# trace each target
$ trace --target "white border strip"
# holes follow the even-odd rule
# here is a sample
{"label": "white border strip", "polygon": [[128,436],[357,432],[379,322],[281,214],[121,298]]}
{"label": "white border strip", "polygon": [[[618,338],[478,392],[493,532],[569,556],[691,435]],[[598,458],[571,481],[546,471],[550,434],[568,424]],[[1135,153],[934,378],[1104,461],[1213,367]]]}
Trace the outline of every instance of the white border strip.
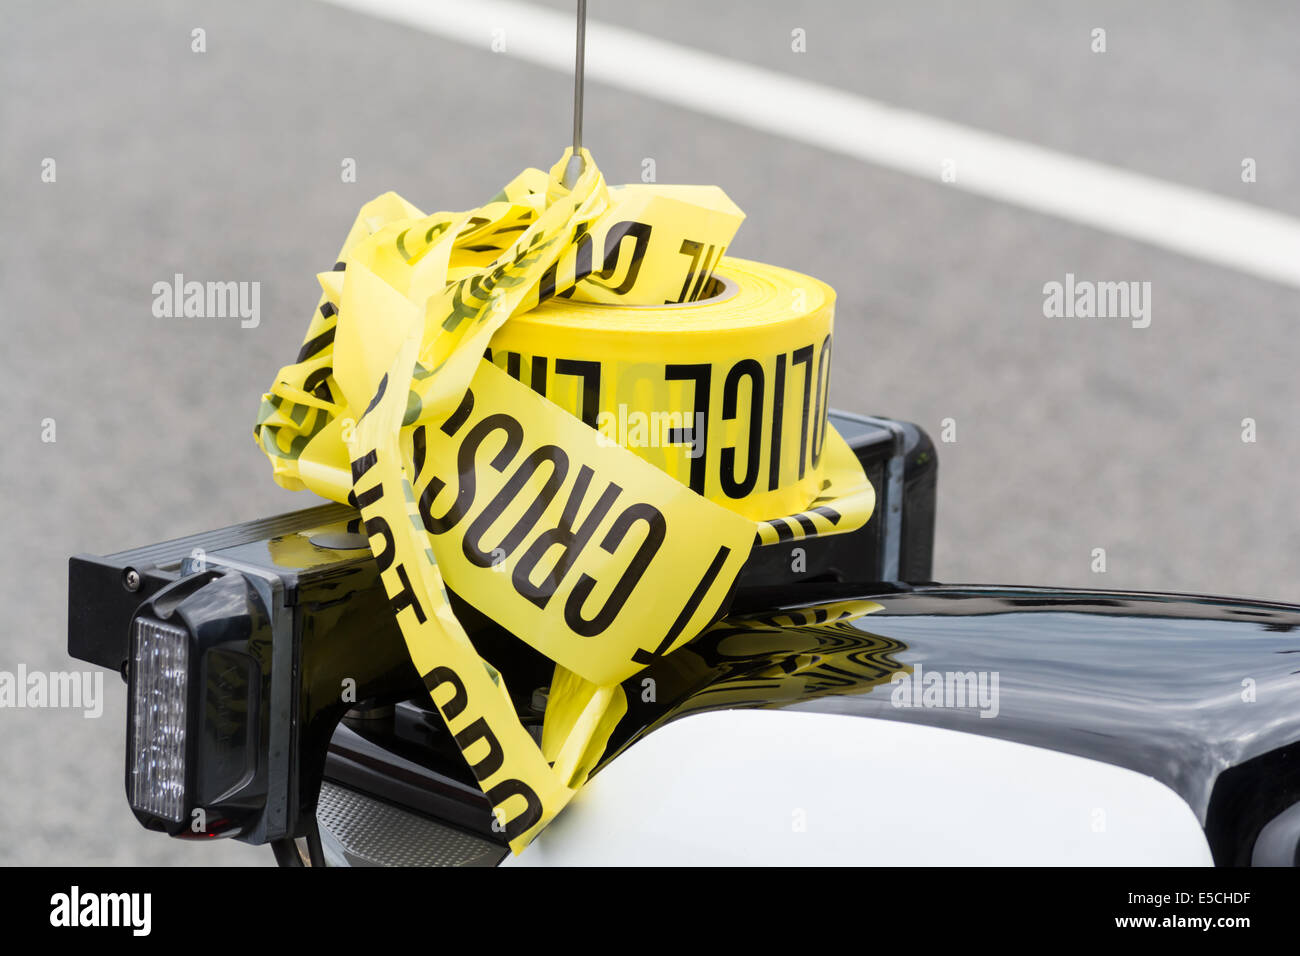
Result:
{"label": "white border strip", "polygon": [[[587,24],[586,74],[592,80],[939,183],[943,161],[955,161],[956,181],[945,185],[1117,234],[1280,283],[1300,288],[1300,220],[1269,210],[883,104],[833,88],[678,45],[599,22]],[[325,0],[337,5],[490,51],[494,35],[505,37],[505,55],[572,74],[575,24],[571,15],[510,0]]]}

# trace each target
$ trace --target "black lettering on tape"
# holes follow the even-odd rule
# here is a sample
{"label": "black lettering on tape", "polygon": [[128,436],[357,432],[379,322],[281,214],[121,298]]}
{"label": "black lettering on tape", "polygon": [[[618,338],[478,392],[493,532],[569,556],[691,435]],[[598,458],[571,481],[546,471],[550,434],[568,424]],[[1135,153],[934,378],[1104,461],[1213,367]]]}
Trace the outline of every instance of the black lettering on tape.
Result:
{"label": "black lettering on tape", "polygon": [[422,679],[425,686],[432,696],[435,690],[443,684],[450,684],[454,690],[452,696],[446,704],[437,704],[445,719],[449,722],[460,716],[468,705],[468,694],[463,682],[453,669],[446,666],[438,666],[426,673]]}
{"label": "black lettering on tape", "polygon": [[367,407],[360,417],[362,420],[377,406],[385,394],[388,382],[388,375],[386,372],[381,379],[376,391]]}
{"label": "black lettering on tape", "polygon": [[[676,302],[682,303],[687,301],[687,297],[696,274],[704,244],[697,241],[684,239],[678,251],[682,254],[691,256],[691,262],[682,289]],[[671,300],[666,300],[664,304],[672,304]]]}
{"label": "black lettering on tape", "polygon": [[[477,566],[486,568],[493,565],[493,551],[503,551],[506,556],[512,553],[531,531],[556,495],[567,476],[569,464],[568,455],[558,445],[548,444],[535,449],[518,467],[505,484],[470,525],[462,542],[462,550],[468,560]],[[480,545],[482,537],[502,514],[536,472],[539,466],[546,462],[551,464],[551,472],[537,496],[513,527],[495,548],[485,549]]]}
{"label": "black lettering on tape", "polygon": [[547,371],[547,360],[545,356],[533,356],[531,361],[530,380],[530,387],[538,394],[545,397],[546,393]]}
{"label": "black lettering on tape", "polygon": [[539,304],[556,295],[567,298],[571,297],[577,284],[592,273],[592,236],[586,231],[586,224],[579,224],[578,228],[579,232],[573,240],[575,247],[575,271],[573,281],[557,293],[557,278],[560,261],[553,262],[544,273],[539,283],[538,296]]}
{"label": "black lettering on tape", "polygon": [[813,423],[811,461],[813,467],[819,466],[822,454],[826,430],[829,395],[831,344],[831,336],[827,335],[822,343],[818,360],[817,385]]}
{"label": "black lettering on tape", "polygon": [[584,573],[579,578],[566,602],[564,614],[565,622],[573,632],[585,637],[593,637],[601,633],[611,625],[661,546],[666,534],[666,520],[661,512],[650,503],[637,503],[628,507],[616,520],[601,542],[601,548],[610,554],[614,554],[632,526],[640,521],[648,525],[646,536],[602,608],[592,618],[584,618],[582,612],[583,606],[597,583],[594,578]]}
{"label": "black lettering on tape", "polygon": [[583,378],[581,405],[579,417],[590,428],[596,428],[598,420],[601,373],[600,362],[568,359],[556,359],[556,374],[576,376]]}
{"label": "black lettering on tape", "polygon": [[[582,465],[557,525],[539,535],[520,558],[512,574],[512,583],[519,593],[539,608],[544,609],[616,500],[624,489],[611,481],[579,527],[574,529],[578,511],[585,497],[594,472],[588,465]],[[541,560],[552,548],[559,546],[561,552],[552,569],[541,583],[534,585],[530,577]]]}
{"label": "black lettering on tape", "polygon": [[441,427],[442,432],[450,437],[454,437],[472,412],[475,402],[472,390],[467,389],[456,409],[450,414]]}
{"label": "black lettering on tape", "polygon": [[758,475],[762,435],[761,426],[764,401],[764,375],[762,365],[756,359],[745,359],[738,362],[730,369],[724,383],[722,416],[723,420],[732,420],[737,416],[739,383],[742,378],[749,378],[751,399],[747,445],[747,458],[744,479],[738,481],[735,476],[736,448],[724,447],[720,454],[720,483],[723,491],[729,498],[744,498],[754,489]]}
{"label": "black lettering on tape", "polygon": [[[562,291],[557,293],[558,262],[547,269],[539,284],[539,303],[557,294],[565,298],[572,297],[578,282],[593,275],[603,281],[596,283],[618,295],[625,295],[634,287],[649,243],[652,227],[648,224],[631,221],[623,221],[613,225],[606,231],[602,269],[593,272],[591,241],[590,235],[584,232],[577,240],[575,274],[574,282]],[[623,241],[627,238],[634,238],[634,245],[623,280],[615,287],[607,284],[619,270]]]}
{"label": "black lettering on tape", "polygon": [[411,585],[405,566],[399,562],[395,569],[395,573],[403,587],[395,594],[390,594],[390,604],[395,616],[403,609],[409,607],[413,610],[420,624],[426,622],[426,616]]}
{"label": "black lettering on tape", "polygon": [[805,475],[808,445],[812,366],[814,347],[810,345],[799,348],[792,353],[792,365],[804,365],[802,415],[800,437],[800,447],[798,469],[798,478],[802,479]]}
{"label": "black lettering on tape", "polygon": [[424,425],[419,425],[412,431],[412,460],[414,476],[417,483],[423,471],[427,450],[427,443]]}
{"label": "black lettering on tape", "polygon": [[721,257],[725,247],[716,247],[709,245],[704,257],[704,263],[699,272],[695,287],[692,291],[690,297],[690,301],[698,301],[705,289],[705,282]]}
{"label": "black lettering on tape", "polygon": [[485,793],[494,809],[499,807],[512,797],[521,796],[526,800],[525,809],[507,822],[504,826],[504,835],[508,841],[512,841],[526,833],[541,821],[543,810],[541,800],[528,785],[518,779],[509,779],[497,784]]}
{"label": "black lettering on tape", "polygon": [[456,499],[442,516],[436,517],[431,514],[431,504],[447,484],[434,475],[419,498],[418,508],[426,530],[432,534],[442,534],[453,528],[465,517],[473,503],[476,491],[475,455],[485,438],[493,432],[500,431],[506,435],[505,444],[490,462],[492,469],[503,473],[518,451],[523,439],[522,425],[513,417],[503,413],[489,415],[473,426],[460,445],[457,460],[459,479]]}
{"label": "black lettering on tape", "polygon": [[[381,574],[387,571],[392,564],[395,556],[395,542],[391,528],[385,518],[379,514],[364,520],[366,530],[368,538],[379,537],[384,538],[384,547],[374,555],[378,569]],[[377,485],[375,491],[379,490]]]}
{"label": "black lettering on tape", "polygon": [[571,298],[576,288],[577,284],[590,275],[593,269],[592,248],[592,238],[585,223],[580,223],[577,227],[578,233],[575,237],[575,273],[573,282],[557,295],[566,298]]}
{"label": "black lettering on tape", "polygon": [[781,458],[786,369],[786,355],[782,353],[776,357],[773,392],[774,396],[771,435],[772,435],[769,468],[769,490],[776,490],[779,486]]}
{"label": "black lettering on tape", "polygon": [[694,615],[704,597],[712,586],[732,551],[723,544],[718,550],[698,582],[691,595],[683,605],[673,623],[654,652],[648,652],[640,648],[631,656],[634,663],[649,664],[664,656],[668,649],[678,637]]}
{"label": "black lettering on tape", "polygon": [[708,455],[707,440],[707,424],[709,416],[709,402],[712,367],[709,363],[696,364],[671,364],[665,366],[665,381],[693,381],[695,385],[691,421],[701,420],[700,434],[696,435],[694,427],[669,429],[669,442],[675,444],[694,443],[695,457],[691,459],[689,488],[700,495],[704,495],[706,487],[706,471]]}
{"label": "black lettering on tape", "polygon": [[359,510],[367,508],[382,498],[382,485],[377,485],[372,488],[355,496],[355,507]]}
{"label": "black lettering on tape", "polygon": [[377,451],[373,449],[350,463],[352,480],[354,485],[377,463]]}
{"label": "black lettering on tape", "polygon": [[454,739],[463,754],[467,754],[469,747],[479,740],[485,741],[488,746],[488,754],[481,760],[473,764],[470,768],[476,779],[482,782],[490,778],[500,770],[504,763],[504,753],[498,740],[484,718],[480,717],[455,735]]}
{"label": "black lettering on tape", "polygon": [[630,291],[635,285],[650,238],[652,227],[648,224],[632,221],[625,221],[612,225],[606,233],[603,269],[597,274],[601,280],[607,281],[613,277],[616,271],[620,257],[622,240],[631,236],[635,241],[630,262],[624,278],[619,285],[610,289],[614,294],[623,295]]}

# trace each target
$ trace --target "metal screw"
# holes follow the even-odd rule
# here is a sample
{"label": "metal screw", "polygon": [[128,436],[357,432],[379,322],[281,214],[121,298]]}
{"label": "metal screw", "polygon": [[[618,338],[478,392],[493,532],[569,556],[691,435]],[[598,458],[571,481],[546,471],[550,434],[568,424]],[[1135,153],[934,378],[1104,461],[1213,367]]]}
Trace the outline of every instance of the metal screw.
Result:
{"label": "metal screw", "polygon": [[138,590],[141,584],[141,578],[138,572],[132,568],[126,570],[124,577],[124,587],[130,592],[134,592]]}

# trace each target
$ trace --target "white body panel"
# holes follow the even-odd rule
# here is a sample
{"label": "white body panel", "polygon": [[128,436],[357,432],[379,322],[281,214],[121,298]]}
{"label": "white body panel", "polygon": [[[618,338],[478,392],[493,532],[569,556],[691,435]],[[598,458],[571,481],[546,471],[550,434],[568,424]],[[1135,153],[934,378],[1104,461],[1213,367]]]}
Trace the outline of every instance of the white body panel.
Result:
{"label": "white body panel", "polygon": [[698,714],[675,721],[635,744],[597,775],[524,853],[503,865],[1175,865],[1213,865],[1206,838],[1190,807],[1170,788],[1148,776],[1094,760],[986,737],[908,723],[830,714],[757,710],[736,710]]}

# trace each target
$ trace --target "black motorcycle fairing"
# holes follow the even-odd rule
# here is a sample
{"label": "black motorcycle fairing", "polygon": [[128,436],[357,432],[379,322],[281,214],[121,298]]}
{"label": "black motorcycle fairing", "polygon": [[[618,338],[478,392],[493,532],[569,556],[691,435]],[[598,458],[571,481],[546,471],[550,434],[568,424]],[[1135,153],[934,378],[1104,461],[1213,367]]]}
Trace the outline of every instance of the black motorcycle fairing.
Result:
{"label": "black motorcycle fairing", "polygon": [[[1300,607],[1265,602],[1171,594],[1037,588],[938,585],[871,595],[829,594],[827,601],[730,618],[623,684],[629,711],[614,733],[601,764],[658,726],[692,712],[735,707],[783,708],[909,721],[991,736],[1096,759],[1152,776],[1182,796],[1206,827],[1217,862],[1248,861],[1255,835],[1300,796]],[[934,688],[934,676],[972,675],[996,691],[996,707],[961,705],[960,695],[924,700],[913,679]]]}

